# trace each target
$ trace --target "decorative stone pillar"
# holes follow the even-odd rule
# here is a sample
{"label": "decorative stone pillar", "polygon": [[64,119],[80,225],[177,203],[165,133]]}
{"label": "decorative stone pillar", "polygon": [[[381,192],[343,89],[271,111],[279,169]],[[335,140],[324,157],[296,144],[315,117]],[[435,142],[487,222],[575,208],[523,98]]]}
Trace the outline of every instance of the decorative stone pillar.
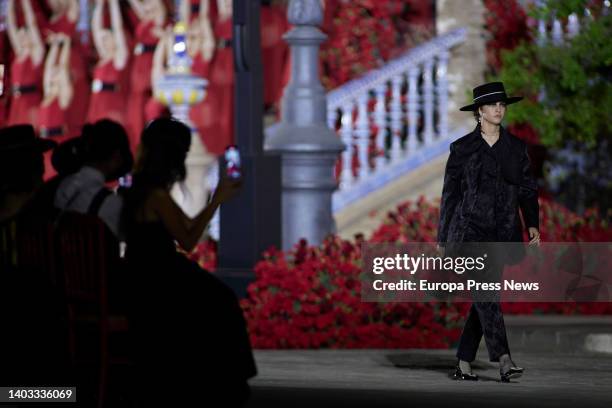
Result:
{"label": "decorative stone pillar", "polygon": [[459,111],[460,107],[470,103],[472,99],[472,88],[484,82],[484,73],[487,67],[486,62],[485,40],[486,36],[484,14],[485,16],[485,7],[482,0],[436,0],[436,27],[437,35],[443,34],[453,29],[464,27],[468,28],[465,40],[458,46],[451,50],[447,74],[449,96],[448,100],[449,128],[455,128],[463,126],[473,129],[475,123],[472,116]]}
{"label": "decorative stone pillar", "polygon": [[292,69],[290,82],[285,89],[282,101],[282,117],[280,122],[266,131],[265,150],[281,153],[282,162],[282,249],[289,249],[302,238],[306,238],[310,244],[319,244],[330,233],[335,232],[335,225],[332,213],[332,193],[338,187],[333,170],[339,153],[344,149],[344,145],[327,125],[327,107],[325,91],[319,79],[318,64],[319,45],[327,38],[318,28],[322,21],[321,5],[319,0],[291,0],[288,9],[288,21],[295,27],[283,37],[291,46]]}

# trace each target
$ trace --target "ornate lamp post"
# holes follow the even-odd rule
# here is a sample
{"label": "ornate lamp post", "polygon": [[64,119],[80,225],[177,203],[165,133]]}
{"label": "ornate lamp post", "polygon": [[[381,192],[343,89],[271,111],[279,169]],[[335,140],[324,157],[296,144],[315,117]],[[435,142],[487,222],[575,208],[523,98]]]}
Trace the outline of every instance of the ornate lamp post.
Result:
{"label": "ornate lamp post", "polygon": [[168,69],[166,73],[155,85],[155,97],[169,107],[173,117],[181,121],[192,128],[192,136],[191,147],[186,161],[187,171],[186,185],[190,194],[186,194],[179,189],[173,189],[173,196],[186,214],[194,217],[205,205],[208,188],[206,174],[216,162],[216,158],[207,152],[189,119],[189,113],[191,106],[201,101],[205,96],[207,84],[207,80],[191,74],[191,60],[187,52],[186,43],[187,24],[179,20],[174,27],[174,42],[172,52],[168,62]]}
{"label": "ornate lamp post", "polygon": [[319,79],[318,64],[319,45],[327,38],[317,27],[322,21],[322,12],[319,0],[291,0],[288,9],[288,19],[295,27],[283,37],[291,45],[292,70],[290,82],[284,91],[282,102],[282,121],[266,131],[265,150],[280,153],[282,157],[282,249],[289,249],[303,237],[313,244],[319,244],[325,236],[335,230],[332,212],[332,193],[338,187],[333,171],[338,155],[345,147],[334,132],[326,125],[327,105],[325,91]]}

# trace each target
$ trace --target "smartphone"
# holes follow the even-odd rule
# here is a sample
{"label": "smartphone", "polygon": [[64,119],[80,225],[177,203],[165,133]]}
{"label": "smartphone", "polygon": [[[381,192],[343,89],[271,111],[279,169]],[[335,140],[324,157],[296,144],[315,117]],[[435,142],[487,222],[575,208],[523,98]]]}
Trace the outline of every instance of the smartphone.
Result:
{"label": "smartphone", "polygon": [[240,155],[239,151],[236,145],[231,145],[226,148],[224,156],[226,164],[226,175],[230,178],[237,179],[242,176]]}
{"label": "smartphone", "polygon": [[123,188],[130,188],[132,184],[132,175],[129,173],[119,178],[119,186]]}

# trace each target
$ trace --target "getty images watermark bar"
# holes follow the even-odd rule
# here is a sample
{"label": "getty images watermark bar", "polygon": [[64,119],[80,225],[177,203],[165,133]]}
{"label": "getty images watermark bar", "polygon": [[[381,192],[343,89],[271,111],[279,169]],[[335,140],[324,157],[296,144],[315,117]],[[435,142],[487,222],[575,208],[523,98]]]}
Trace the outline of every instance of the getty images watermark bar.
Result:
{"label": "getty images watermark bar", "polygon": [[76,387],[0,387],[0,403],[10,403],[19,404],[27,402],[39,402],[43,403],[56,402],[76,402]]}
{"label": "getty images watermark bar", "polygon": [[552,302],[612,302],[612,242],[593,242],[541,243],[538,247],[516,242],[479,242],[475,243],[450,243],[438,250],[435,243],[379,244],[362,244],[363,270],[362,277],[362,300],[389,302],[459,301]]}

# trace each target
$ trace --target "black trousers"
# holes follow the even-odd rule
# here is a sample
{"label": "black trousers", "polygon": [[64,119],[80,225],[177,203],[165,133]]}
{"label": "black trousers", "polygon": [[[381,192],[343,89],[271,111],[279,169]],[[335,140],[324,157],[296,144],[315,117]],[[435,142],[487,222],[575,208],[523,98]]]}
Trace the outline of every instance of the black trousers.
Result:
{"label": "black trousers", "polygon": [[509,349],[503,316],[499,302],[474,302],[470,308],[466,322],[462,332],[456,356],[461,360],[471,362],[475,360],[476,355],[481,339],[484,335],[490,361],[494,362],[498,362],[501,355],[510,354]]}
{"label": "black trousers", "polygon": [[[473,302],[469,311],[460,339],[456,356],[461,360],[469,362],[474,361],[481,340],[484,335],[490,361],[498,362],[501,355],[510,354],[504,320],[499,299],[499,292],[484,292],[480,291],[476,293],[472,292]],[[483,242],[468,246],[467,253],[472,256],[480,256],[484,253],[488,253],[488,262],[485,263],[486,267],[476,279],[481,282],[501,282],[504,267],[503,256],[503,249],[499,243],[493,244]],[[489,241],[494,243],[495,237],[486,237]]]}

